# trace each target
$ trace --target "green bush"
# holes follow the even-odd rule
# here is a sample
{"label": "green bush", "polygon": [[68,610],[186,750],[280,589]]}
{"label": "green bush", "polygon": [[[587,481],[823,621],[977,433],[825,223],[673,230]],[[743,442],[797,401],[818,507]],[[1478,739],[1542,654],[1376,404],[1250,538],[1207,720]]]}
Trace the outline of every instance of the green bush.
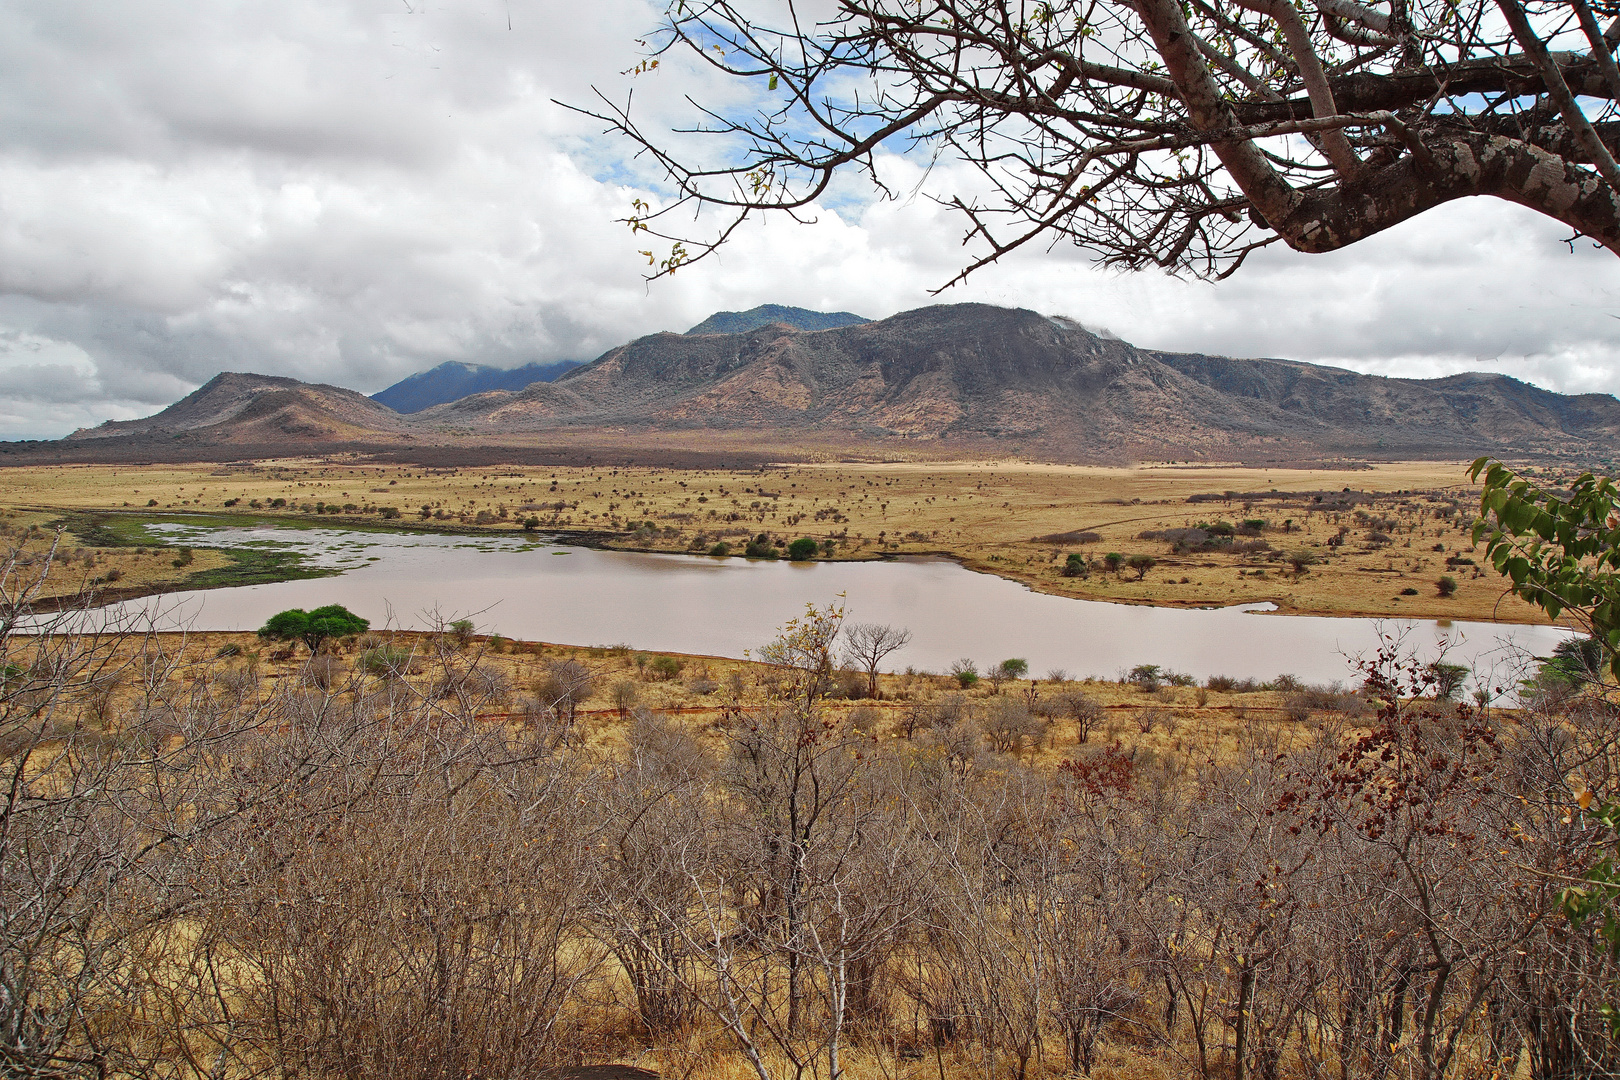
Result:
{"label": "green bush", "polygon": [[951,665],[950,673],[958,682],[960,689],[970,689],[978,683],[980,677],[974,662],[968,659],[961,659]]}
{"label": "green bush", "polygon": [[1450,575],[1442,575],[1437,580],[1435,584],[1438,595],[1442,597],[1450,597],[1455,594],[1458,586],[1456,578]]}
{"label": "green bush", "polygon": [[1001,662],[999,669],[1002,675],[1009,680],[1019,680],[1027,677],[1029,669],[1028,662],[1021,658],[1010,658]]}
{"label": "green bush", "polygon": [[409,650],[398,646],[385,644],[368,649],[361,655],[358,667],[367,673],[380,676],[399,676],[407,673],[413,656]]}
{"label": "green bush", "polygon": [[362,633],[369,627],[369,621],[354,614],[340,605],[332,604],[307,612],[302,609],[290,609],[272,616],[258,632],[260,637],[268,640],[301,641],[314,652],[328,639],[350,636]]}
{"label": "green bush", "polygon": [[676,657],[666,655],[654,656],[646,667],[650,678],[656,681],[670,681],[678,678],[684,667],[684,661]]}
{"label": "green bush", "polygon": [[818,542],[814,538],[802,537],[791,542],[788,548],[788,557],[793,561],[804,561],[814,558],[819,548]]}
{"label": "green bush", "polygon": [[729,545],[724,542],[718,542],[708,549],[707,555],[718,557],[724,557],[729,556],[731,550]]}

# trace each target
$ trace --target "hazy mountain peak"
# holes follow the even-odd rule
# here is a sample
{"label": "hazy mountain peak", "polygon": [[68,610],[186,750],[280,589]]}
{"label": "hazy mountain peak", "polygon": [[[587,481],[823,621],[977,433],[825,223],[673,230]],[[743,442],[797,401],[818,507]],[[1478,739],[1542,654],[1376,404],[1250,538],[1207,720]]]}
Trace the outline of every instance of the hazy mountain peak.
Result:
{"label": "hazy mountain peak", "polygon": [[399,413],[410,414],[472,395],[497,390],[521,390],[534,382],[548,382],[580,365],[578,361],[564,360],[544,364],[532,363],[517,368],[505,369],[450,360],[426,371],[413,374],[370,397]]}

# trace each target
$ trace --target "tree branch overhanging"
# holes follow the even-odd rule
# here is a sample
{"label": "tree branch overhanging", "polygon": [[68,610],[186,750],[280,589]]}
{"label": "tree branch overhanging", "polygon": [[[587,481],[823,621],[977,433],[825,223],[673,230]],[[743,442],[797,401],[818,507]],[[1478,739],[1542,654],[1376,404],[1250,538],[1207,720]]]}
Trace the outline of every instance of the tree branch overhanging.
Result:
{"label": "tree branch overhanging", "polygon": [[[1316,0],[1305,8],[1273,0],[1134,0],[1126,4],[992,0],[843,0],[833,18],[810,27],[789,4],[784,27],[767,25],[730,0],[673,1],[652,52],[660,60],[679,55],[758,88],[756,111],[697,109],[704,125],[677,137],[648,133],[633,122],[629,102],[587,112],[652,156],[670,184],[662,209],[639,208],[627,223],[672,245],[669,259],[647,251],[654,279],[705,257],[754,212],[809,210],[841,172],[858,171],[884,196],[882,156],[920,153],[973,166],[979,183],[940,200],[966,216],[968,243],[980,246],[952,282],[1036,239],[1084,246],[1108,264],[1224,277],[1257,247],[1280,240],[1301,251],[1325,251],[1351,244],[1453,199],[1483,194],[1529,206],[1620,252],[1620,166],[1616,165],[1620,76],[1611,53],[1619,35],[1599,28],[1586,0],[1379,0]],[[675,211],[696,211],[698,229],[672,227]],[[689,139],[707,138],[721,153],[707,158]]]}

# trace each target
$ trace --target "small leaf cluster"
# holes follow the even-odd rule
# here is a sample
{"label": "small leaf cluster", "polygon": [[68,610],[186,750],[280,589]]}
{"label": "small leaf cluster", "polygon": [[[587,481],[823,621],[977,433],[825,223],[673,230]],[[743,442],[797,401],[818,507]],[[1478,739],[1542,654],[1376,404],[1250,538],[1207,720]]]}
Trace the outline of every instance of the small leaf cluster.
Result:
{"label": "small leaf cluster", "polygon": [[1484,543],[1487,556],[1496,570],[1509,579],[1513,593],[1542,609],[1552,619],[1567,611],[1585,622],[1592,636],[1606,647],[1610,670],[1620,677],[1620,537],[1620,495],[1612,479],[1585,473],[1575,480],[1567,496],[1545,491],[1522,479],[1499,461],[1480,457],[1470,468],[1470,478],[1483,481],[1480,515],[1473,526],[1473,542]]}

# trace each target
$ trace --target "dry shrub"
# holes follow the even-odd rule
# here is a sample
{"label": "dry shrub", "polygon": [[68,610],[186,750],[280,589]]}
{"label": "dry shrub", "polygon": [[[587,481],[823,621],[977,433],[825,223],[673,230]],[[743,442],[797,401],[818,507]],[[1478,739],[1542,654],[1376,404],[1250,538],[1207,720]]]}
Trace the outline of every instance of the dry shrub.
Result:
{"label": "dry shrub", "polygon": [[331,690],[342,680],[344,669],[342,662],[334,655],[324,652],[312,656],[300,672],[300,679],[308,686],[323,690]]}
{"label": "dry shrub", "polygon": [[1151,733],[1155,726],[1163,726],[1169,732],[1173,723],[1172,714],[1169,710],[1156,707],[1135,710],[1132,719],[1138,731],[1145,735]]}

